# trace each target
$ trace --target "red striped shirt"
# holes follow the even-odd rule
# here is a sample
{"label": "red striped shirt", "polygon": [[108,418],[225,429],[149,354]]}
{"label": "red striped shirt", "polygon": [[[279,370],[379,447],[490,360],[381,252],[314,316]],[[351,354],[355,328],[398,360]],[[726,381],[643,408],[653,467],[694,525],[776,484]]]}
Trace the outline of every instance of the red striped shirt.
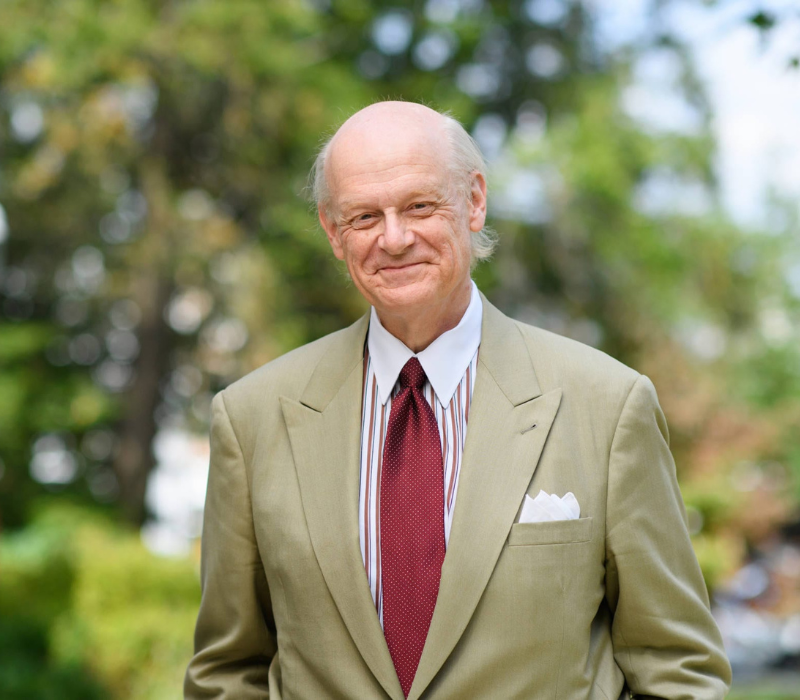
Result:
{"label": "red striped shirt", "polygon": [[[361,464],[359,510],[359,527],[362,555],[369,585],[382,625],[382,601],[380,547],[380,488],[383,447],[393,398],[399,390],[399,383],[395,385],[386,403],[381,402],[377,379],[368,349],[365,345],[362,415]],[[467,422],[475,381],[478,353],[476,349],[452,397],[444,403],[437,396],[430,382],[426,382],[423,392],[437,419],[442,444],[444,491],[444,523],[445,543],[448,543],[455,504],[462,457],[466,436]]]}

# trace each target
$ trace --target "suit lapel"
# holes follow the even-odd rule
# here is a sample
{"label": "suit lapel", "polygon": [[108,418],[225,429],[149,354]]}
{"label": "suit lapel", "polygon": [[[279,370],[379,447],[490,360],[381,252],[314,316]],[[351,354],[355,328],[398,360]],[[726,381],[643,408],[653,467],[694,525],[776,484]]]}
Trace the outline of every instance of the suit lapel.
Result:
{"label": "suit lapel", "polygon": [[357,510],[359,487],[363,349],[368,320],[366,316],[338,336],[322,358],[299,402],[281,396],[281,404],[291,443],[305,515],[312,544],[326,583],[347,628],[364,660],[390,697],[401,700],[403,696],[368,586],[360,551]]}
{"label": "suit lapel", "polygon": [[484,298],[484,314],[479,362],[451,534],[443,566],[438,599],[423,653],[408,700],[419,698],[449,656],[465,629],[487,584],[533,475],[561,401],[561,389],[555,389],[542,395],[524,340],[514,322],[503,315]]}

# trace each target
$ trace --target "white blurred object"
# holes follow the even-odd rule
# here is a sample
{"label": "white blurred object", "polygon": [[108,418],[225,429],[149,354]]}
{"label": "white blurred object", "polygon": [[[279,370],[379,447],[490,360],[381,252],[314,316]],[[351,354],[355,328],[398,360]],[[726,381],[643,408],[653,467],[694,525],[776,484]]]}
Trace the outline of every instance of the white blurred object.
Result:
{"label": "white blurred object", "polygon": [[208,437],[196,435],[179,428],[163,428],[157,433],[153,447],[156,460],[156,465],[148,481],[146,503],[154,518],[142,528],[141,535],[144,543],[153,552],[167,556],[180,556],[188,553],[193,543],[201,533],[210,454]]}

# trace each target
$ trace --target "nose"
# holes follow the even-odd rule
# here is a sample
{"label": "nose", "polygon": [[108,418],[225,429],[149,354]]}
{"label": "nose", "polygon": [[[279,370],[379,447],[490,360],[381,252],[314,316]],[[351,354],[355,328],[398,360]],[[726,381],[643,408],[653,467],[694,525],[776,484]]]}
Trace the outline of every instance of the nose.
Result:
{"label": "nose", "polygon": [[408,229],[402,217],[394,212],[386,212],[384,220],[384,229],[379,240],[379,244],[383,250],[389,254],[394,256],[402,254],[413,242],[414,236],[413,232]]}

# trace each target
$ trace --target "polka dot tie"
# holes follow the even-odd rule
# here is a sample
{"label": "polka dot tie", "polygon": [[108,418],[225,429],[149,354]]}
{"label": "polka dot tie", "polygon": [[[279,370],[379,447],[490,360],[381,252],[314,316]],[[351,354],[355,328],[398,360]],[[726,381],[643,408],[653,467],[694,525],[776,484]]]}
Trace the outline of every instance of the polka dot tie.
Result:
{"label": "polka dot tie", "polygon": [[434,413],[421,392],[427,377],[417,358],[413,357],[402,368],[399,379],[401,391],[393,398],[385,442],[380,490],[380,538],[382,573],[384,633],[404,695],[408,696],[421,656],[436,602],[445,552],[444,525],[443,464],[439,431]]}

